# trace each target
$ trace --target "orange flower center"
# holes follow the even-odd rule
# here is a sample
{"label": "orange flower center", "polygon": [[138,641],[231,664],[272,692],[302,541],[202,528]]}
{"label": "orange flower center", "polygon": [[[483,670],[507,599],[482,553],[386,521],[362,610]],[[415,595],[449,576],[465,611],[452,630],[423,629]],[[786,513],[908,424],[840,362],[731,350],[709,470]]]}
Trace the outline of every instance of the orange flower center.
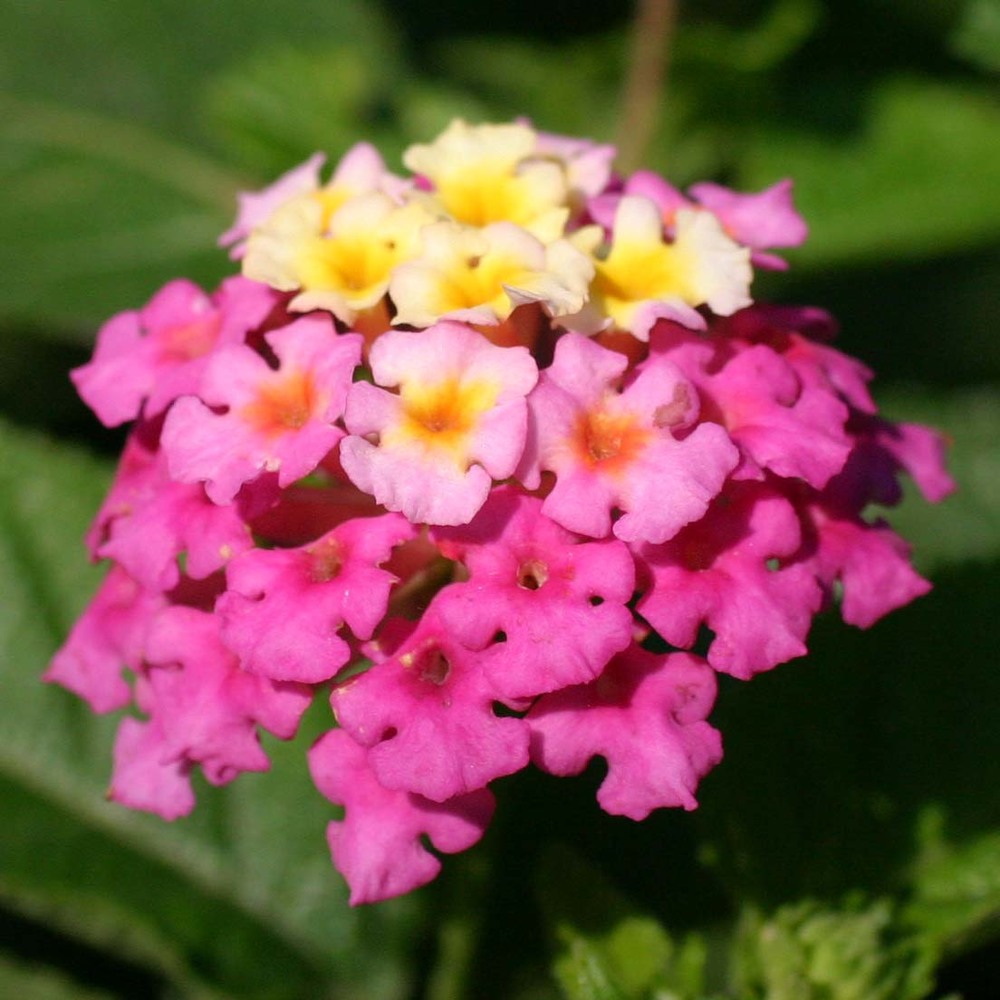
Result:
{"label": "orange flower center", "polygon": [[261,387],[257,399],[243,407],[240,415],[262,434],[271,436],[302,428],[308,421],[317,407],[316,389],[309,372],[294,371]]}

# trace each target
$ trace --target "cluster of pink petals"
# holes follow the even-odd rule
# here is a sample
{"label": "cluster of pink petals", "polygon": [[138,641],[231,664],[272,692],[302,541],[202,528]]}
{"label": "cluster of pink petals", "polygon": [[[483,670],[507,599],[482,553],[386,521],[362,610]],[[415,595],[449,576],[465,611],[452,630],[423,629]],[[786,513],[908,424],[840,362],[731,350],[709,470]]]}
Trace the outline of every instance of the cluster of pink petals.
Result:
{"label": "cluster of pink petals", "polygon": [[[769,252],[806,238],[787,180],[748,196],[705,182],[683,194],[652,172],[616,176],[611,147],[535,132],[528,123],[479,127],[456,121],[437,141],[406,153],[414,177],[392,176],[371,146],[356,146],[325,183],[319,154],[260,193],[241,196],[239,219],[223,239],[246,269],[209,295],[184,280],[168,283],[144,308],[113,317],[100,332],[93,360],[72,374],[80,394],[106,426],[134,421],[115,479],[86,539],[93,558],[111,563],[107,577],[46,673],[102,713],[132,707],[118,730],[109,798],[174,820],[194,808],[193,771],[215,785],[269,766],[260,733],[290,740],[314,699],[330,700],[332,726],[307,753],[315,786],[338,810],[327,829],[331,854],[357,904],[405,893],[435,878],[443,855],[471,848],[491,822],[498,780],[532,765],[554,776],[578,774],[597,756],[607,764],[597,799],[604,811],[640,820],[659,807],[695,808],[699,780],[722,759],[722,736],[709,722],[720,672],[744,680],[805,653],[813,617],[838,602],[845,621],[863,628],[928,590],[902,541],[870,507],[896,505],[904,472],[932,502],[952,490],[937,433],[879,417],[864,365],[833,348],[834,322],[820,309],[759,304],[749,297],[751,267],[786,266]],[[422,324],[406,294],[418,274]],[[375,205],[378,226],[347,225]],[[432,268],[421,254],[451,239]]]}

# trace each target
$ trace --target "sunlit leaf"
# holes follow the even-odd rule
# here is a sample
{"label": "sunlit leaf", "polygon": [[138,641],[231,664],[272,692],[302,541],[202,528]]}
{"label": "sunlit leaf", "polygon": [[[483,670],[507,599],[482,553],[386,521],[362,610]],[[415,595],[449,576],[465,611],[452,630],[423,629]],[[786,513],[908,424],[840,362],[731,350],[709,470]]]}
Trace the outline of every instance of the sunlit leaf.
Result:
{"label": "sunlit leaf", "polygon": [[836,138],[800,127],[795,131],[768,129],[756,131],[739,172],[740,186],[753,190],[787,176],[795,179],[797,204],[811,226],[810,240],[793,255],[797,267],[816,266],[883,257],[908,258],[945,254],[973,243],[994,240],[1000,232],[1000,159],[995,152],[1000,131],[1000,113],[992,94],[973,88],[898,77],[881,83],[866,104],[861,129]]}
{"label": "sunlit leaf", "polygon": [[5,192],[0,219],[4,231],[5,277],[0,294],[0,315],[57,323],[93,338],[90,328],[115,311],[141,306],[164,280],[179,273],[213,285],[230,264],[214,242],[232,213],[240,178],[201,154],[162,139],[139,126],[98,115],[5,97],[0,99],[0,139],[3,143],[0,176]]}

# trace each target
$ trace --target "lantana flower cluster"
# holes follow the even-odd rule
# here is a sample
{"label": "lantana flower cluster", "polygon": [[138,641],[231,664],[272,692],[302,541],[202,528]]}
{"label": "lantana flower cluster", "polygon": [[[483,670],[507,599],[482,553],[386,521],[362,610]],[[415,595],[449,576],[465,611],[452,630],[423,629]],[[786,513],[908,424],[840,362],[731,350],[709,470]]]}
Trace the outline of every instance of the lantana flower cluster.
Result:
{"label": "lantana flower cluster", "polygon": [[787,180],[753,195],[702,182],[681,193],[655,173],[615,174],[612,146],[540,133],[528,124],[472,125],[457,120],[432,142],[404,153],[408,176],[392,174],[372,146],[354,146],[328,175],[320,153],[261,192],[241,196],[237,222],[221,239],[242,270],[211,293],[179,279],[102,327],[92,361],[72,373],[78,392],[107,427],[133,422],[113,485],[86,538],[93,557],[111,564],[105,581],[46,673],[103,713],[132,706],[118,728],[109,798],[172,820],[194,808],[193,771],[217,786],[268,767],[260,732],[290,740],[313,699],[330,699],[331,727],[307,752],[313,782],[332,805],[328,844],[356,904],[402,894],[434,878],[442,855],[470,848],[488,827],[498,780],[531,765],[557,777],[580,773],[595,756],[607,762],[597,801],[606,812],[640,820],[659,807],[695,808],[698,781],[722,759],[721,735],[709,722],[720,672],[743,680],[803,654],[813,616],[836,602],[845,621],[863,628],[929,589],[909,563],[907,546],[868,506],[898,503],[902,471],[933,501],[951,490],[936,432],[880,418],[869,391],[870,371],[831,345],[835,322],[821,309],[755,303],[750,292],[754,269],[786,266],[774,252],[806,238]]}

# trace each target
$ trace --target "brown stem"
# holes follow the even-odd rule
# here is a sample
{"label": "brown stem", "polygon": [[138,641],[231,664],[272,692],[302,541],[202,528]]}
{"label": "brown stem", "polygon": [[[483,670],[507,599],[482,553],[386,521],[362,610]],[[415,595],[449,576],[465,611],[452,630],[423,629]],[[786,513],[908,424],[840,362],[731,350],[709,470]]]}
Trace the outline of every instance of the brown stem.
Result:
{"label": "brown stem", "polygon": [[638,0],[637,9],[628,56],[628,71],[623,92],[618,139],[619,164],[624,171],[629,172],[639,166],[658,125],[659,114],[665,97],[665,87],[672,41],[677,19],[678,0]]}

